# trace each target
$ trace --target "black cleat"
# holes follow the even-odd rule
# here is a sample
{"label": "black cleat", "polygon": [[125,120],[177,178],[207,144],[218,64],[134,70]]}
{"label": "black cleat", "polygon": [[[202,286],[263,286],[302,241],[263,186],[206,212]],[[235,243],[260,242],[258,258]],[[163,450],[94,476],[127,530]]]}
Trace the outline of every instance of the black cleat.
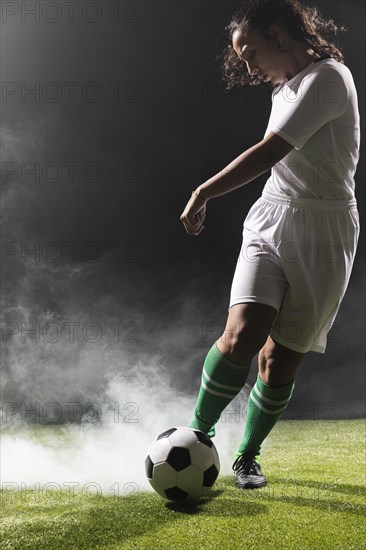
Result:
{"label": "black cleat", "polygon": [[268,483],[265,477],[262,473],[259,465],[255,458],[255,454],[248,452],[238,457],[235,461],[232,467],[236,476],[236,487],[244,489],[251,489],[263,487]]}

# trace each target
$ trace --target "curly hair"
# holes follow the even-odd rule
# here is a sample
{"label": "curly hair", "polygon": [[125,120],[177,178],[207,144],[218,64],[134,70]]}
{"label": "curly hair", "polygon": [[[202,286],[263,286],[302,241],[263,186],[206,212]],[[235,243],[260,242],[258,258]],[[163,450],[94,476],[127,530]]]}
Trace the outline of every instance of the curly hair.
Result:
{"label": "curly hair", "polygon": [[[224,29],[229,32],[230,43],[235,31],[240,30],[247,32],[255,30],[268,40],[272,39],[269,33],[270,26],[275,23],[283,24],[292,38],[302,42],[312,49],[317,55],[331,57],[344,64],[344,56],[338,47],[331,41],[331,37],[336,37],[341,32],[349,30],[344,26],[337,25],[332,19],[326,19],[321,16],[317,7],[305,6],[297,0],[247,0],[237,13],[233,16],[230,22]],[[234,86],[257,85],[263,82],[255,76],[248,73],[245,61],[240,58],[230,44],[225,48],[222,57],[220,55],[222,76],[227,91],[231,90]]]}

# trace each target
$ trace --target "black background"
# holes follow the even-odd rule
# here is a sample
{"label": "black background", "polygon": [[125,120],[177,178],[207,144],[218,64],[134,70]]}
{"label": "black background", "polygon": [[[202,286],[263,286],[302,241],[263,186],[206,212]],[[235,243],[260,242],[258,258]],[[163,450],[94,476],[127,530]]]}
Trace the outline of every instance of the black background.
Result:
{"label": "black background", "polygon": [[[9,2],[18,13],[10,14],[2,4],[1,63],[2,93],[2,261],[3,349],[2,396],[5,401],[23,402],[103,399],[107,381],[117,373],[127,377],[135,376],[141,364],[150,365],[149,377],[162,375],[182,393],[196,394],[203,360],[209,347],[220,335],[226,319],[231,281],[241,241],[242,224],[248,210],[260,194],[269,173],[238,190],[209,203],[205,228],[199,237],[189,237],[178,219],[193,189],[263,137],[271,107],[269,86],[224,92],[217,57],[228,43],[224,27],[241,2],[153,1],[132,2],[80,2],[73,19],[64,3],[40,2],[40,16],[27,12],[36,2]],[[364,414],[364,238],[361,232],[357,258],[346,297],[330,334],[326,354],[309,353],[300,370],[292,405],[288,411],[289,418],[318,418],[353,417]],[[350,28],[339,39],[358,91],[362,128],[361,156],[356,175],[356,192],[363,229],[365,194],[364,122],[365,118],[365,3],[361,1],[318,2],[323,13]],[[39,175],[26,172],[39,162]],[[67,170],[68,163],[75,163],[74,175]],[[69,92],[72,85],[76,95],[72,99]],[[254,381],[254,366],[248,382]]]}

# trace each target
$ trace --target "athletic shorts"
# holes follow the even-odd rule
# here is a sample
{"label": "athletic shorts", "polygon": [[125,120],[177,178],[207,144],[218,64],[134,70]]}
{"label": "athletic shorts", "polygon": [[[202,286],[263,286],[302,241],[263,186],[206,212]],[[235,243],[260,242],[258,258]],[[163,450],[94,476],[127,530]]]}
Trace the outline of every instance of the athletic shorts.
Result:
{"label": "athletic shorts", "polygon": [[355,256],[359,234],[359,218],[356,200],[332,200],[293,198],[266,192],[252,206],[243,224],[243,239],[232,283],[229,308],[236,304],[252,302],[266,304],[276,309],[277,315],[272,327],[268,327],[269,333],[275,341],[292,350],[303,353],[310,351],[324,353],[327,345],[327,335],[334,321],[347,288]]}

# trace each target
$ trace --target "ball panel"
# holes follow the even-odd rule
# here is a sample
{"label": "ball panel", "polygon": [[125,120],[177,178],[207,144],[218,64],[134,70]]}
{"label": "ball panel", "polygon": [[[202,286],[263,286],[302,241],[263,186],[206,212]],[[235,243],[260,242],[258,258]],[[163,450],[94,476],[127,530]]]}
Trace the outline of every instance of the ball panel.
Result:
{"label": "ball panel", "polygon": [[208,487],[212,487],[216,480],[218,476],[219,472],[215,465],[212,465],[209,469],[204,472],[203,477],[203,486]]}
{"label": "ball panel", "polygon": [[200,442],[197,443],[194,447],[189,449],[191,457],[191,464],[204,471],[210,467],[214,463],[212,449],[208,447]]}
{"label": "ball panel", "polygon": [[182,428],[178,428],[174,433],[169,436],[169,439],[173,447],[175,446],[180,447],[184,447],[189,448],[193,446],[198,442],[197,437],[195,431],[192,429],[187,428],[187,429]]}
{"label": "ball panel", "polygon": [[160,439],[169,437],[171,434],[177,430],[177,428],[171,428],[161,433],[157,438],[157,440],[161,440]]}
{"label": "ball panel", "polygon": [[190,454],[188,449],[181,447],[173,447],[169,453],[167,459],[167,463],[171,465],[178,472],[189,466],[191,462]]}
{"label": "ball panel", "polygon": [[157,493],[164,498],[167,498],[166,494],[164,489],[153,480],[155,479],[149,479],[149,482],[152,487],[155,491]]}
{"label": "ball panel", "polygon": [[166,462],[161,462],[163,463],[156,464],[153,469],[153,478],[156,483],[165,490],[170,487],[176,486],[177,482],[177,471],[171,466]]}
{"label": "ball panel", "polygon": [[203,471],[191,465],[178,473],[177,480],[177,486],[182,489],[186,491],[190,494],[196,490],[201,488],[203,484],[203,478],[204,476]]}
{"label": "ball panel", "polygon": [[165,491],[166,498],[170,500],[177,501],[184,501],[188,498],[188,493],[177,487],[172,487],[174,488],[170,488]]}
{"label": "ball panel", "polygon": [[156,440],[151,446],[148,452],[148,456],[150,456],[151,461],[155,464],[166,460],[172,447],[168,438],[163,438],[165,439]]}
{"label": "ball panel", "polygon": [[195,430],[195,433],[200,442],[206,445],[211,448],[213,445],[213,443],[211,439],[203,432],[199,430]]}
{"label": "ball panel", "polygon": [[153,463],[150,458],[150,456],[147,456],[145,460],[145,469],[146,475],[148,479],[152,479],[153,475]]}

